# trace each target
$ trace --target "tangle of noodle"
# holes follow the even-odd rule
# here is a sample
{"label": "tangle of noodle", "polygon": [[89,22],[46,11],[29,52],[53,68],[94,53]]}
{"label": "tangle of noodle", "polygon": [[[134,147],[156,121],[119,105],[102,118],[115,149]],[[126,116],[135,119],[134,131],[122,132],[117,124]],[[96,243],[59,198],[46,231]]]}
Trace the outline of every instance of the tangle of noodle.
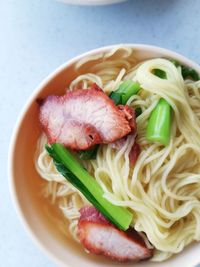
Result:
{"label": "tangle of noodle", "polygon": [[[141,107],[142,113],[137,119],[137,142],[141,148],[141,153],[134,167],[129,166],[129,153],[136,136],[129,136],[125,144],[117,151],[110,145],[102,145],[98,151],[97,158],[83,163],[87,169],[99,183],[105,192],[104,196],[112,203],[121,206],[127,207],[134,213],[132,225],[139,232],[145,233],[149,241],[155,248],[155,254],[151,261],[162,261],[168,258],[173,254],[178,253],[187,245],[195,240],[200,240],[200,81],[183,80],[180,69],[175,67],[169,60],[160,58],[145,61],[136,65],[136,61],[130,56],[135,52],[130,48],[119,47],[110,52],[84,59],[77,63],[76,69],[80,69],[88,64],[89,72],[81,75],[71,82],[69,87],[70,91],[75,87],[81,87],[85,89],[95,82],[108,94],[117,88],[123,80],[130,79],[140,82],[142,89],[138,95],[134,95],[129,99],[127,104],[134,108]],[[38,142],[35,161],[36,168],[41,177],[47,181],[43,194],[52,197],[52,201],[58,206],[69,222],[69,231],[74,239],[78,241],[77,230],[77,224],[79,217],[79,209],[88,202],[82,195],[57,172],[50,158],[44,148],[47,139],[43,134]],[[166,99],[173,109],[173,119],[170,143],[165,147],[157,143],[148,142],[145,137],[147,122],[151,112],[161,97]],[[167,80],[161,79],[152,73],[152,69],[160,69],[166,72]],[[120,53],[120,60],[115,58],[116,53]],[[99,57],[101,62],[96,63]]]}

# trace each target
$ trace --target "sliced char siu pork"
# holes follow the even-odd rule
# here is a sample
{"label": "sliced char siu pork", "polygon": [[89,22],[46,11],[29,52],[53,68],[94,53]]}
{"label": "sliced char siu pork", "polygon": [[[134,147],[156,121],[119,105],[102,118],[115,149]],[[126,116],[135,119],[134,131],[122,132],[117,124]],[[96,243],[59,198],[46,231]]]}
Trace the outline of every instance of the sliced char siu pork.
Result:
{"label": "sliced char siu pork", "polygon": [[86,150],[97,144],[106,144],[111,143],[125,136],[130,133],[135,131],[136,127],[134,110],[130,107],[121,105],[116,106],[112,100],[94,83],[91,88],[84,90],[80,89],[72,91],[68,91],[64,96],[48,96],[43,102],[40,108],[40,121],[50,144],[57,142],[61,143],[67,147],[74,150]]}
{"label": "sliced char siu pork", "polygon": [[116,228],[113,224],[108,221],[97,209],[91,206],[87,206],[80,209],[80,214],[81,214],[78,225],[78,232],[80,241],[89,252],[96,254],[103,255],[115,260],[122,262],[128,261],[132,261],[136,262],[142,260],[149,259],[153,254],[153,250],[148,248],[145,243],[141,237],[134,229],[130,229],[125,232]]}

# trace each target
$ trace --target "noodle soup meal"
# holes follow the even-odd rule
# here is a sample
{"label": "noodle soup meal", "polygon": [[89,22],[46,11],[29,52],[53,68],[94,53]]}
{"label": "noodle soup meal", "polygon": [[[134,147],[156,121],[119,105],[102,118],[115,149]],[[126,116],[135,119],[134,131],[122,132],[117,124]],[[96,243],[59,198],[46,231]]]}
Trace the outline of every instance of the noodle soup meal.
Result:
{"label": "noodle soup meal", "polygon": [[[35,167],[41,178],[46,181],[41,189],[43,196],[52,200],[53,204],[63,215],[62,220],[67,222],[68,231],[73,239],[81,244],[83,250],[90,254],[97,254],[121,262],[147,260],[161,262],[182,251],[189,244],[200,239],[200,85],[199,74],[194,70],[171,58],[156,58],[145,60],[139,62],[134,56],[134,48],[127,46],[119,46],[102,54],[85,57],[77,62],[75,68],[79,75],[66,86],[66,91],[61,95],[55,93],[46,97],[38,99],[38,123],[42,129],[35,153]],[[54,227],[63,227],[61,222]],[[114,55],[120,52],[120,58]]]}

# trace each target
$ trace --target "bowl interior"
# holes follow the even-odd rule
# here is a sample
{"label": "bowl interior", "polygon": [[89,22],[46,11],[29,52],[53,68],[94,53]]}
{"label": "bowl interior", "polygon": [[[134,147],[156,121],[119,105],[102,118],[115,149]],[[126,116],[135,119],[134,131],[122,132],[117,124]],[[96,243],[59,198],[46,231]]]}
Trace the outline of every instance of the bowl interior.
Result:
{"label": "bowl interior", "polygon": [[[86,64],[78,71],[74,68],[75,63],[85,56],[85,54],[67,63],[54,73],[48,77],[46,81],[42,83],[31,98],[26,106],[18,123],[14,134],[11,148],[10,159],[11,192],[14,197],[14,201],[26,227],[33,237],[40,245],[44,249],[61,265],[75,267],[80,266],[85,267],[94,266],[113,266],[122,265],[108,260],[100,256],[89,255],[85,253],[82,247],[73,241],[69,236],[63,235],[56,224],[57,220],[62,220],[62,215],[51,203],[50,199],[45,199],[41,194],[41,189],[44,182],[37,173],[34,166],[34,156],[36,147],[36,143],[41,131],[38,121],[38,105],[35,99],[53,94],[63,94],[68,84],[76,77],[82,73],[85,73],[91,64]],[[200,73],[200,69],[196,64],[183,57],[169,51],[154,47],[149,46],[135,45],[133,57],[139,61],[146,59],[157,57],[165,57],[177,59],[181,62],[194,68]],[[200,244],[193,244],[187,248],[177,256],[163,263],[157,263],[143,262],[133,266],[147,266],[151,267],[156,266],[169,266],[174,267],[181,263],[184,266],[194,266],[200,259],[199,253],[197,252],[200,248]],[[102,55],[105,51],[109,51],[112,47],[107,47],[90,52],[90,54],[97,54]],[[113,56],[120,59],[120,51]],[[95,60],[95,62],[101,61],[101,57]],[[128,263],[127,266],[134,264]]]}

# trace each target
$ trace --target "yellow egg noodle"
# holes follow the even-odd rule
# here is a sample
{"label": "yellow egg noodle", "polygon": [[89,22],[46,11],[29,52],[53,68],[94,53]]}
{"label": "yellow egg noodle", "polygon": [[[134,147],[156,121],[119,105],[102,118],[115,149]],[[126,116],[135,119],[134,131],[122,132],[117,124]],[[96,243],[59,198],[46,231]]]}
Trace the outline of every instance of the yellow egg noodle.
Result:
{"label": "yellow egg noodle", "polygon": [[[85,161],[83,164],[99,183],[105,192],[104,197],[114,204],[127,207],[133,212],[133,219],[132,226],[139,232],[144,232],[150,242],[155,248],[155,252],[152,261],[162,261],[183,250],[185,246],[195,240],[200,240],[200,81],[183,80],[180,67],[176,67],[167,59],[159,58],[147,60],[139,63],[134,58],[134,49],[127,47],[118,47],[108,53],[103,53],[99,55],[82,59],[77,63],[76,67],[79,71],[85,66],[88,72],[77,77],[69,86],[70,91],[77,87],[85,89],[95,82],[108,94],[118,88],[121,82],[127,79],[131,79],[140,83],[142,88],[138,94],[133,96],[128,100],[127,104],[134,108],[141,107],[142,113],[137,119],[137,137],[130,135],[120,150],[115,150],[112,145],[101,145],[98,151],[96,160]],[[78,242],[77,231],[77,224],[79,217],[79,210],[83,205],[88,204],[87,200],[69,183],[56,170],[51,159],[44,148],[46,138],[43,134],[38,142],[35,161],[35,165],[40,176],[47,181],[43,194],[52,197],[54,204],[58,206],[69,223],[69,232]],[[146,129],[149,116],[161,97],[166,99],[173,109],[173,119],[170,142],[166,147],[157,143],[149,142],[146,138]],[[134,167],[130,167],[129,160],[129,152],[136,138],[141,150],[139,157]],[[166,72],[168,79],[161,79],[152,73],[152,69],[160,69]]]}

